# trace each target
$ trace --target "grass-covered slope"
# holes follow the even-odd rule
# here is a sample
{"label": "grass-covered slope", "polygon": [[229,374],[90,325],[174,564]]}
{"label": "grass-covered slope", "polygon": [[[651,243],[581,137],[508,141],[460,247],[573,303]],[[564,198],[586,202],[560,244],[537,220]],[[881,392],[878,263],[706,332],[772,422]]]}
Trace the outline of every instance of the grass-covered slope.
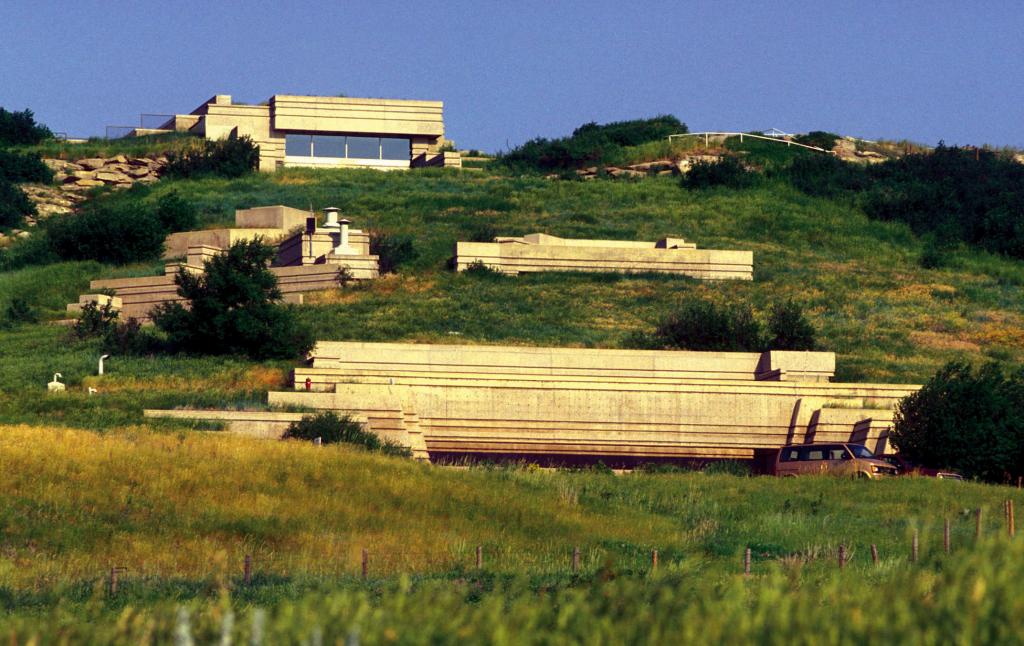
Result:
{"label": "grass-covered slope", "polygon": [[[178,605],[185,604],[188,630],[209,636],[227,630],[246,640],[262,629],[272,642],[301,641],[318,625],[332,640],[362,630],[368,643],[543,642],[549,639],[636,643],[658,635],[691,635],[686,641],[768,636],[780,628],[819,631],[840,614],[845,628],[825,641],[837,643],[893,633],[906,639],[942,628],[942,635],[980,633],[980,643],[995,643],[1014,628],[1021,545],[1004,546],[1003,501],[1024,499],[1015,489],[926,479],[867,482],[826,478],[776,479],[688,473],[610,475],[598,472],[557,472],[520,468],[445,470],[339,447],[190,433],[159,433],[132,426],[103,434],[6,425],[0,428],[0,531],[0,630],[27,638],[33,634],[109,643],[152,643],[184,630]],[[103,581],[113,566],[124,567],[117,596],[109,596]],[[952,555],[942,553],[942,523],[951,520]],[[916,529],[920,538],[920,562],[909,563],[910,537]],[[753,579],[742,579],[742,553],[751,547]],[[253,557],[253,586],[240,580],[246,554]],[[983,509],[984,540],[974,542],[976,507]],[[252,605],[270,610],[272,621],[252,623]],[[369,582],[358,580],[363,548],[369,553]],[[840,544],[850,558],[843,574],[835,573]],[[580,571],[571,573],[572,548],[580,547]],[[484,571],[474,568],[477,545],[483,547]],[[651,549],[659,550],[659,570],[651,572]],[[237,612],[237,622],[224,627],[224,612]],[[878,547],[882,563],[873,565],[870,545]]]}

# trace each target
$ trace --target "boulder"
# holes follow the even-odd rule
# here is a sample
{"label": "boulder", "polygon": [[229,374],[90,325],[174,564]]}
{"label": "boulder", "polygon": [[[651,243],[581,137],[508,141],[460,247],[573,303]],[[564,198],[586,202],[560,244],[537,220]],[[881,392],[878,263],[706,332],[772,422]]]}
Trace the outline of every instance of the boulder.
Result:
{"label": "boulder", "polygon": [[42,161],[47,167],[54,171],[63,171],[68,164],[64,160],[44,158],[43,157]]}
{"label": "boulder", "polygon": [[108,162],[122,164],[127,162],[127,158],[122,154],[120,154],[108,159]]}
{"label": "boulder", "polygon": [[100,158],[87,158],[83,159],[77,160],[77,164],[85,169],[94,170],[101,168],[105,165],[106,161]]}
{"label": "boulder", "polygon": [[23,239],[28,237],[31,235],[30,232],[26,231],[20,231],[16,234],[15,234],[17,238],[19,238]]}
{"label": "boulder", "polygon": [[98,180],[92,179],[80,179],[75,182],[75,186],[87,188],[90,187],[100,186],[104,185],[104,182]]}
{"label": "boulder", "polygon": [[106,183],[131,183],[132,179],[123,173],[117,172],[100,171],[96,173],[96,179]]}
{"label": "boulder", "polygon": [[73,171],[70,175],[71,178],[78,179],[95,179],[95,172],[87,170],[76,170],[78,171]]}
{"label": "boulder", "polygon": [[149,175],[151,171],[148,167],[135,167],[128,169],[126,174],[134,178],[140,178]]}

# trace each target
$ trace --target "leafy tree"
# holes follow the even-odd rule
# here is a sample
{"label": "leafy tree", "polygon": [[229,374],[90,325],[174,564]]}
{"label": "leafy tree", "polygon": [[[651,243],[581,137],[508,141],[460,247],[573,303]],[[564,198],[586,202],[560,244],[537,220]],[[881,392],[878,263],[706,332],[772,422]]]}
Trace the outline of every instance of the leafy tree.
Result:
{"label": "leafy tree", "polygon": [[226,252],[206,261],[204,274],[194,274],[182,268],[177,275],[178,294],[191,302],[187,309],[179,303],[165,303],[154,309],[153,318],[157,326],[166,333],[171,347],[200,354],[246,354],[255,359],[294,358],[304,355],[312,348],[314,340],[311,332],[297,322],[292,309],[279,303],[281,296],[275,276],[267,268],[275,250],[257,240],[235,242]]}
{"label": "leafy tree", "polygon": [[387,440],[382,440],[374,433],[366,430],[362,424],[354,420],[349,415],[339,416],[330,410],[313,415],[305,416],[299,421],[291,423],[281,439],[296,439],[312,441],[319,437],[323,444],[345,443],[358,446],[370,450],[403,457],[411,457],[411,452],[408,448]]}
{"label": "leafy tree", "polygon": [[16,152],[0,149],[0,179],[5,179],[14,183],[27,182],[50,183],[53,178],[53,171],[44,164],[38,155]]}
{"label": "leafy tree", "polygon": [[1003,482],[1010,476],[1024,474],[1024,369],[1008,376],[997,364],[988,364],[974,371],[965,362],[952,362],[943,367],[917,392],[903,399],[897,406],[894,427],[891,433],[891,443],[910,460],[934,467],[957,469],[967,477],[978,478],[992,482]]}
{"label": "leafy tree", "polygon": [[794,141],[801,144],[818,147],[827,150],[831,150],[835,145],[837,140],[841,138],[838,134],[825,131],[812,131],[808,133],[794,137]]}
{"label": "leafy tree", "polygon": [[815,328],[805,316],[800,305],[792,300],[774,304],[769,317],[768,326],[769,339],[767,345],[768,349],[777,350],[795,350],[804,351],[813,350],[815,346]]}
{"label": "leafy tree", "polygon": [[33,112],[28,109],[18,112],[12,112],[0,107],[0,145],[34,145],[47,138],[52,138],[53,134],[47,127],[36,123]]}
{"label": "leafy tree", "polygon": [[379,272],[383,274],[394,273],[399,266],[415,259],[418,255],[411,236],[390,233],[373,229],[369,234],[369,250],[371,255],[377,255],[379,259]]}

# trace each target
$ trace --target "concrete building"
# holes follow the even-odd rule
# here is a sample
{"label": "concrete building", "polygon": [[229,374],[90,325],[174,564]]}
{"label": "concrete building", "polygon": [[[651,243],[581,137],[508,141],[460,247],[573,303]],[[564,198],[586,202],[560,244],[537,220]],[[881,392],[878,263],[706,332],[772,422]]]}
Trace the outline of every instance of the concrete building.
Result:
{"label": "concrete building", "polygon": [[[270,271],[276,276],[279,288],[286,302],[302,304],[304,292],[338,288],[340,273],[347,268],[349,278],[356,281],[375,279],[379,272],[378,257],[369,252],[369,235],[364,231],[350,228],[350,221],[339,217],[338,209],[324,209],[324,222],[319,226],[310,212],[279,205],[236,210],[236,227],[170,234],[165,241],[165,259],[176,259],[165,265],[164,275],[144,277],[94,280],[90,282],[90,293],[81,295],[78,302],[67,305],[68,314],[77,315],[86,303],[111,304],[124,318],[133,317],[142,321],[150,320],[150,311],[159,304],[184,300],[178,295],[175,277],[180,269],[195,273],[203,273],[205,261],[226,250],[234,243],[259,237],[268,243],[277,245],[277,253]],[[113,292],[113,299],[101,292]]]}
{"label": "concrete building", "polygon": [[753,252],[741,250],[711,250],[697,249],[695,244],[679,238],[664,238],[656,242],[608,240],[567,239],[540,233],[535,233],[520,237],[498,237],[492,242],[457,242],[455,253],[457,270],[462,271],[477,263],[506,274],[546,271],[622,272],[652,272],[681,274],[699,279],[730,279],[753,280]]}
{"label": "concrete building", "polygon": [[[701,461],[719,459],[753,460],[781,446],[811,442],[857,441],[876,451],[885,451],[896,402],[920,388],[912,385],[830,382],[836,368],[833,352],[780,352],[748,353],[339,342],[319,342],[308,365],[294,369],[294,391],[269,393],[268,404],[338,411],[354,415],[378,435],[410,447],[416,456],[445,460],[469,456],[510,456],[529,459],[602,460],[610,464],[657,460]],[[267,436],[279,435],[291,420],[274,411],[147,411],[147,415],[221,420],[240,431]]]}
{"label": "concrete building", "polygon": [[386,170],[425,166],[461,167],[461,158],[457,153],[441,151],[444,143],[443,103],[439,101],[276,95],[259,104],[235,104],[230,95],[216,95],[189,113],[176,115],[156,130],[136,129],[136,135],[172,131],[193,133],[209,139],[219,139],[230,136],[249,136],[260,148],[260,171],[273,171],[282,167],[362,167]]}

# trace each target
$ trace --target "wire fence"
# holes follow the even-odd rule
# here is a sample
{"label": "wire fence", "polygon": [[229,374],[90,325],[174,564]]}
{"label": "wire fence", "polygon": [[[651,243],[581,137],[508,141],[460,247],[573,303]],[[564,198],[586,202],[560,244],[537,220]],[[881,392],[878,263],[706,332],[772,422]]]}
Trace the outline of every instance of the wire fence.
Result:
{"label": "wire fence", "polygon": [[820,147],[800,143],[787,139],[783,139],[776,136],[767,136],[749,133],[735,132],[700,132],[696,133],[685,133],[669,135],[667,140],[671,141],[675,138],[694,137],[704,137],[705,148],[709,147],[712,137],[717,138],[724,138],[738,136],[741,143],[747,138],[768,141],[789,147],[794,146],[828,154],[835,154],[834,152]]}

